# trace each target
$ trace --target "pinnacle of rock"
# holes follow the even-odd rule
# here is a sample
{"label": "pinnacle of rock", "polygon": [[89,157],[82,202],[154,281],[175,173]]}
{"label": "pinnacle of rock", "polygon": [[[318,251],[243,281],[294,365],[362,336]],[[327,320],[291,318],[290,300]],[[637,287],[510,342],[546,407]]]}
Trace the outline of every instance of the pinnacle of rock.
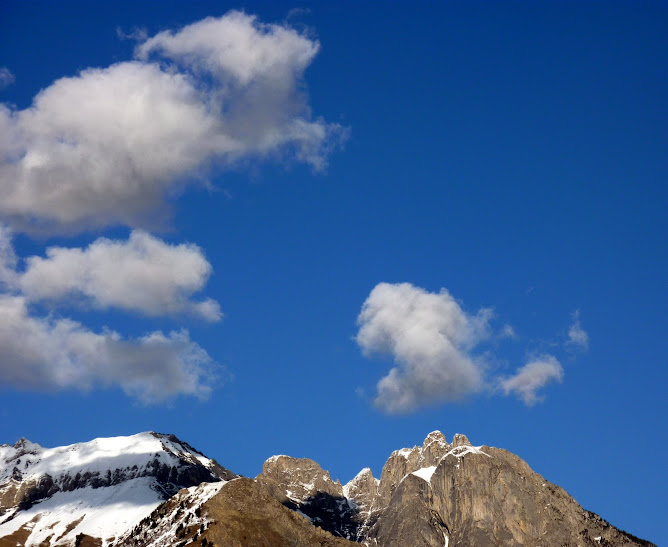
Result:
{"label": "pinnacle of rock", "polygon": [[457,433],[454,437],[453,440],[452,446],[454,447],[463,446],[471,446],[471,444],[466,435]]}
{"label": "pinnacle of rock", "polygon": [[423,445],[423,449],[435,442],[442,444],[448,444],[444,434],[440,431],[436,430],[428,434],[424,441]]}

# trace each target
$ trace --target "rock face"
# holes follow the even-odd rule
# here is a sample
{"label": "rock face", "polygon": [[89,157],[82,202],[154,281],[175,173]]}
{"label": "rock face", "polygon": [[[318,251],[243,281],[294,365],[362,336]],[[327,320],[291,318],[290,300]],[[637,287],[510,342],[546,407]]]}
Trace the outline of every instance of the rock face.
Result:
{"label": "rock face", "polygon": [[617,529],[593,513],[583,509],[563,490],[532,471],[524,461],[507,451],[487,446],[473,447],[465,435],[457,434],[449,444],[442,432],[434,431],[428,435],[422,445],[393,451],[383,468],[380,480],[374,478],[370,469],[364,469],[343,488],[314,462],[281,456],[268,459],[257,480],[277,501],[309,517],[312,522],[336,535],[371,546],[394,547],[412,546],[485,547],[500,546],[561,547],[608,546],[648,546],[653,545]]}
{"label": "rock face", "polygon": [[354,516],[354,520],[357,525],[354,538],[357,541],[362,541],[369,536],[369,531],[376,521],[379,515],[380,507],[379,480],[374,478],[370,468],[365,468],[354,478],[343,487],[343,493],[356,512]]}
{"label": "rock face", "polygon": [[368,536],[382,546],[414,545],[419,546],[441,545],[475,547],[497,546],[570,546],[601,545],[617,546],[652,545],[616,529],[596,515],[584,510],[563,490],[532,471],[524,461],[507,451],[485,446],[473,447],[464,435],[455,435],[450,445],[438,431],[429,435],[422,446],[397,451],[391,455],[383,470],[379,487],[383,507]]}
{"label": "rock face", "polygon": [[344,494],[342,485],[338,481],[334,482],[327,471],[323,470],[316,462],[305,458],[299,459],[286,456],[274,456],[265,462],[262,473],[256,478],[257,483],[272,497],[290,509],[298,511],[309,519],[312,523],[337,536],[348,539],[357,539],[358,535],[357,507]]}
{"label": "rock face", "polygon": [[435,501],[433,492],[426,481],[416,475],[408,474],[396,488],[388,505],[382,509],[375,524],[367,535],[378,545],[389,546],[416,545],[434,547],[441,547],[448,539],[448,528],[439,512],[435,508]]}
{"label": "rock face", "polygon": [[12,446],[0,445],[0,538],[9,536],[22,537],[18,544],[70,545],[80,533],[105,540],[121,532],[184,487],[237,477],[174,436],[150,432],[131,436],[102,439],[48,450],[23,438]]}
{"label": "rock face", "polygon": [[628,535],[614,528],[594,514],[584,510],[562,489],[550,483],[532,471],[524,461],[507,451],[485,446],[474,452],[453,450],[439,462],[429,482],[434,498],[434,508],[442,515],[450,530],[450,539],[453,545],[485,546],[494,544],[543,546],[564,545],[648,545],[648,543]]}

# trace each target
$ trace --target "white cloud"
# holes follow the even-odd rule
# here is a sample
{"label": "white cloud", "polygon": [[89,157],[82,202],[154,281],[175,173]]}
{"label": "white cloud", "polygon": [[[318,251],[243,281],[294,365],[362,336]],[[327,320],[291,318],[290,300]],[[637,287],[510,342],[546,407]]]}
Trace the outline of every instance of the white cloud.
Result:
{"label": "white cloud", "polygon": [[514,329],[511,325],[507,324],[506,325],[505,324],[500,332],[500,337],[505,338],[516,339],[517,335]]}
{"label": "white cloud", "polygon": [[197,246],[189,244],[170,245],[142,231],[133,231],[127,241],[116,241],[100,237],[85,249],[75,248],[49,247],[46,251],[46,258],[34,256],[27,259],[25,272],[19,275],[15,283],[25,297],[33,301],[42,300],[62,301],[73,297],[82,296],[98,308],[108,308],[112,307],[139,312],[152,316],[174,315],[188,313],[210,321],[218,321],[222,316],[218,303],[210,299],[197,302],[189,298],[204,287],[212,271],[211,266]]}
{"label": "white cloud", "polygon": [[320,168],[324,167],[330,147],[342,137],[342,127],[312,119],[302,84],[303,72],[318,51],[318,43],[286,27],[259,24],[254,18],[235,11],[222,17],[205,19],[173,33],[166,30],[138,45],[137,60],[84,70],[77,76],[59,79],[36,96],[31,108],[18,111],[0,104],[0,214],[11,220],[14,226],[23,230],[75,230],[84,227],[123,224],[131,226],[150,226],[163,220],[166,200],[180,185],[202,179],[212,165],[224,167],[249,158],[286,155]]}
{"label": "white cloud", "polygon": [[491,315],[491,309],[482,309],[475,315],[468,315],[444,288],[438,293],[431,293],[407,283],[396,284],[380,283],[372,291],[363,305],[358,321],[360,328],[356,339],[365,354],[377,353],[392,355],[397,365],[378,382],[374,402],[379,409],[391,413],[411,412],[421,406],[459,399],[482,388],[484,372],[470,353],[474,346],[489,336],[488,325]]}
{"label": "white cloud", "polygon": [[12,84],[16,80],[13,74],[8,68],[4,67],[0,67],[0,89],[4,88]]}
{"label": "white cloud", "polygon": [[573,314],[573,322],[568,331],[568,343],[570,346],[582,351],[587,351],[589,344],[589,334],[581,327],[579,310],[576,310]]}
{"label": "white cloud", "polygon": [[12,235],[10,229],[0,223],[0,289],[5,288],[12,288],[16,285],[18,277],[16,270],[18,260],[12,244]]}
{"label": "white cloud", "polygon": [[128,394],[148,403],[159,402],[181,394],[205,398],[210,394],[214,365],[205,351],[189,339],[188,333],[184,331],[165,334],[156,331],[138,339],[125,340],[115,331],[96,333],[69,319],[39,318],[30,316],[24,297],[0,295],[0,383],[22,389],[40,389],[47,390],[71,388],[86,391],[99,386],[109,387],[118,386]]}
{"label": "white cloud", "polygon": [[271,80],[282,81],[282,87],[292,87],[295,83],[295,75],[300,75],[318,53],[319,44],[289,28],[278,25],[258,23],[256,17],[237,11],[232,11],[220,18],[209,17],[185,27],[178,32],[164,31],[140,44],[136,50],[138,59],[146,59],[151,53],[158,52],[187,66],[211,73],[224,83],[245,86],[254,81]]}
{"label": "white cloud", "polygon": [[531,406],[542,399],[537,393],[542,387],[553,381],[561,382],[563,378],[563,369],[560,363],[554,356],[548,355],[544,355],[531,361],[523,367],[519,369],[515,375],[500,381],[500,386],[506,395],[513,393],[521,399],[526,405]]}

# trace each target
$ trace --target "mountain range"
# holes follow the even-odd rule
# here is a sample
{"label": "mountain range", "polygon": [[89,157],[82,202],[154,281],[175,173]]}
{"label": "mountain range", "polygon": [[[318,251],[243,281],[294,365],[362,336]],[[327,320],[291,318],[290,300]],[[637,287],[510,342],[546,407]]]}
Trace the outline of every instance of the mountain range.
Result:
{"label": "mountain range", "polygon": [[371,547],[604,546],[649,546],[654,545],[616,528],[597,515],[580,507],[565,491],[534,472],[521,458],[503,449],[472,445],[464,435],[456,434],[450,443],[440,431],[433,431],[419,447],[397,449],[389,457],[377,479],[367,467],[345,485],[335,480],[313,460],[280,455],[267,459],[260,474],[253,479],[237,475],[174,436],[149,432],[125,437],[101,438],[88,442],[49,449],[21,438],[15,445],[0,445],[0,547],[35,546],[113,547],[212,546],[342,546],[360,544]]}

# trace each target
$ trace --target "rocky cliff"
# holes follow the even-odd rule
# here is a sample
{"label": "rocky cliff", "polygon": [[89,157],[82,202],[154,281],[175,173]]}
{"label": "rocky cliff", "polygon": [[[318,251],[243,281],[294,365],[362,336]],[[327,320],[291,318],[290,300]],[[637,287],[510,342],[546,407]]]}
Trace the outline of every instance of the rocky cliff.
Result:
{"label": "rocky cliff", "polygon": [[369,469],[365,469],[343,487],[333,481],[314,461],[281,457],[269,459],[257,479],[275,499],[307,516],[312,522],[336,535],[369,545],[388,547],[419,546],[449,547],[528,546],[532,547],[565,546],[647,546],[651,544],[615,528],[595,514],[585,510],[563,490],[532,471],[525,461],[505,450],[486,446],[472,446],[466,436],[457,434],[449,444],[442,432],[434,431],[427,436],[422,445],[393,451],[382,470],[380,480],[375,479]]}

